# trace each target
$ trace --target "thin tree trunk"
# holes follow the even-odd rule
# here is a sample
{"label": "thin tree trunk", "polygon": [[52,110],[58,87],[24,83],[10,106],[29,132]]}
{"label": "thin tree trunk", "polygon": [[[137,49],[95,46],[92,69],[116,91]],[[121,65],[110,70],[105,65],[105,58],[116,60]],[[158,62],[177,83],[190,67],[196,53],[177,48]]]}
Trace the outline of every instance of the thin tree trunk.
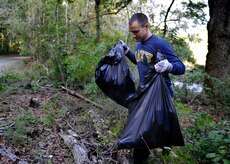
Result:
{"label": "thin tree trunk", "polygon": [[[230,1],[228,0],[210,0],[208,1],[209,7],[210,19],[207,26],[208,32],[208,51],[206,59],[206,65],[205,70],[209,76],[213,77],[217,79],[222,80],[226,78],[229,73],[230,67]],[[210,86],[211,85],[207,79],[205,81],[206,86]]]}
{"label": "thin tree trunk", "polygon": [[65,16],[66,22],[66,26],[65,39],[65,45],[66,45],[68,37],[68,31],[67,33],[68,29],[68,1],[66,1],[66,9]]}
{"label": "thin tree trunk", "polygon": [[97,32],[95,41],[96,43],[100,42],[100,32],[101,34],[100,27],[100,6],[101,0],[95,0],[95,5],[96,19],[96,32]]}
{"label": "thin tree trunk", "polygon": [[172,0],[172,1],[170,5],[167,10],[164,21],[164,28],[163,33],[164,37],[165,37],[167,30],[167,18],[173,4],[175,0]]}
{"label": "thin tree trunk", "polygon": [[58,5],[57,3],[55,11],[55,15],[56,29],[56,34],[57,40],[59,35],[58,28]]}
{"label": "thin tree trunk", "polygon": [[[59,19],[58,4],[56,5],[55,14],[56,28],[56,35],[57,39],[56,37],[57,41],[57,44],[61,44],[59,42],[59,28],[58,23]],[[57,64],[57,68],[59,69],[61,76],[62,81],[64,84],[65,80],[65,79],[63,71],[62,71],[60,58],[56,52],[52,51],[52,52],[55,56],[55,57]]]}

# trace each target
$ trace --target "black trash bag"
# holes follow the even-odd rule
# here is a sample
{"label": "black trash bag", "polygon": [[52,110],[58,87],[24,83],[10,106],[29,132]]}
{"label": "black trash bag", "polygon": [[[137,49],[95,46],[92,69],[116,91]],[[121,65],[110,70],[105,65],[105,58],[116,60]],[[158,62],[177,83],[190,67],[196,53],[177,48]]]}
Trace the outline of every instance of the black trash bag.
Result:
{"label": "black trash bag", "polygon": [[[177,146],[184,146],[184,140],[180,128],[177,115],[173,101],[164,79],[164,73],[156,73],[154,68],[150,69],[145,78],[143,85],[139,86],[136,95],[132,99],[128,105],[130,113],[126,122],[121,136],[117,144],[117,149],[141,148],[146,146],[150,148]],[[157,53],[156,61],[162,60],[162,53]]]}
{"label": "black trash bag", "polygon": [[129,70],[122,43],[119,41],[110,51],[107,56],[100,60],[96,68],[95,75],[95,79],[98,86],[106,95],[119,104],[125,107],[127,107],[128,100],[134,95],[135,91],[135,84],[132,72]]}

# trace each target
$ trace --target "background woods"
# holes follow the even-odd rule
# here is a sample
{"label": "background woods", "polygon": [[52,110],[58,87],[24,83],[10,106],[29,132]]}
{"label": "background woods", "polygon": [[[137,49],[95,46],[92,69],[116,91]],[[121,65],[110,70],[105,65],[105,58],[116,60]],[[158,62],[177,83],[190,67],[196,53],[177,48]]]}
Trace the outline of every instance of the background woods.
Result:
{"label": "background woods", "polygon": [[[230,80],[229,76],[230,66],[229,56],[230,52],[230,0],[164,0],[160,1],[152,0],[133,1],[129,0],[27,0],[0,0],[0,60],[2,55],[15,54],[22,56],[29,56],[31,60],[26,60],[23,67],[14,71],[0,73],[0,161],[10,161],[2,153],[6,149],[2,145],[8,147],[20,157],[31,163],[42,162],[53,163],[71,163],[78,154],[70,153],[62,141],[68,142],[68,135],[74,137],[73,142],[65,145],[74,144],[84,148],[91,163],[112,163],[129,161],[130,151],[124,152],[115,151],[114,146],[121,132],[127,116],[127,110],[118,105],[105,96],[96,86],[94,76],[96,66],[100,59],[105,56],[119,39],[124,40],[133,50],[135,43],[128,31],[128,19],[133,13],[144,12],[149,18],[151,25],[151,31],[156,35],[165,38],[173,47],[176,53],[186,64],[187,70],[185,75],[177,77],[172,77],[175,94],[176,107],[180,121],[186,146],[181,148],[174,147],[165,152],[161,150],[152,150],[150,163],[208,163],[229,163],[230,155],[229,121],[230,91]],[[199,57],[207,58],[202,64],[198,63]],[[129,66],[137,79],[136,68]],[[29,103],[35,99],[35,106]]]}

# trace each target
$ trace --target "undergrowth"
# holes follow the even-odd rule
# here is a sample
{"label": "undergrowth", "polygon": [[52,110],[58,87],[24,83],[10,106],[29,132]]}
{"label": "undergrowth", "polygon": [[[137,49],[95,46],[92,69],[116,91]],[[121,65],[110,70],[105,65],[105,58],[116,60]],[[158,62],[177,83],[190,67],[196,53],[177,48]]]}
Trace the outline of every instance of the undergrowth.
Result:
{"label": "undergrowth", "polygon": [[[104,106],[104,110],[96,110],[85,103],[80,101],[76,102],[70,97],[58,92],[48,95],[46,90],[50,90],[37,85],[37,82],[44,73],[42,67],[36,67],[40,69],[41,74],[33,75],[33,71],[21,74],[11,72],[0,78],[0,94],[5,96],[8,94],[26,91],[34,96],[35,95],[45,94],[45,98],[41,99],[42,101],[38,109],[29,110],[32,108],[22,106],[13,108],[19,112],[8,121],[14,122],[14,126],[6,131],[4,136],[10,144],[19,144],[23,145],[32,143],[31,134],[37,130],[35,126],[40,125],[44,127],[57,130],[60,128],[71,129],[78,133],[81,138],[89,141],[94,140],[94,144],[89,147],[90,151],[90,156],[96,156],[100,159],[109,158],[112,162],[114,148],[127,118],[128,111],[103,95],[96,85],[94,79],[85,85],[83,94],[95,102]],[[165,151],[158,149],[151,150],[151,157],[148,163],[221,163],[228,164],[230,157],[230,132],[229,128],[230,122],[226,120],[218,119],[214,116],[210,114],[208,110],[204,111],[193,111],[190,105],[182,101],[184,96],[188,100],[192,100],[195,95],[191,96],[186,87],[179,90],[177,88],[175,94],[176,100],[176,107],[186,145],[183,147],[173,147]],[[187,75],[184,80],[185,84],[199,83],[203,80],[202,75],[202,70],[194,71],[193,69],[192,75]],[[44,132],[40,131],[36,137],[42,137]],[[1,109],[2,113],[7,112],[7,106]],[[1,101],[6,101],[2,97]],[[35,113],[39,110],[40,113]]]}

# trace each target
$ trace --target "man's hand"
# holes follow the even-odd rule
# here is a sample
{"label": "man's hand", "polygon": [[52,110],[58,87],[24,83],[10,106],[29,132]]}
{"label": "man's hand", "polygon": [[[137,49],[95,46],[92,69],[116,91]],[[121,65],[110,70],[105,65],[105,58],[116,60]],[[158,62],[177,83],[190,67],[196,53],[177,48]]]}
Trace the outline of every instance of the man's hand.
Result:
{"label": "man's hand", "polygon": [[155,69],[156,72],[161,73],[165,72],[166,71],[170,72],[172,70],[173,66],[170,62],[169,63],[167,59],[164,60],[160,61],[154,65]]}
{"label": "man's hand", "polygon": [[123,46],[125,54],[127,54],[130,49],[122,40],[119,40]]}

